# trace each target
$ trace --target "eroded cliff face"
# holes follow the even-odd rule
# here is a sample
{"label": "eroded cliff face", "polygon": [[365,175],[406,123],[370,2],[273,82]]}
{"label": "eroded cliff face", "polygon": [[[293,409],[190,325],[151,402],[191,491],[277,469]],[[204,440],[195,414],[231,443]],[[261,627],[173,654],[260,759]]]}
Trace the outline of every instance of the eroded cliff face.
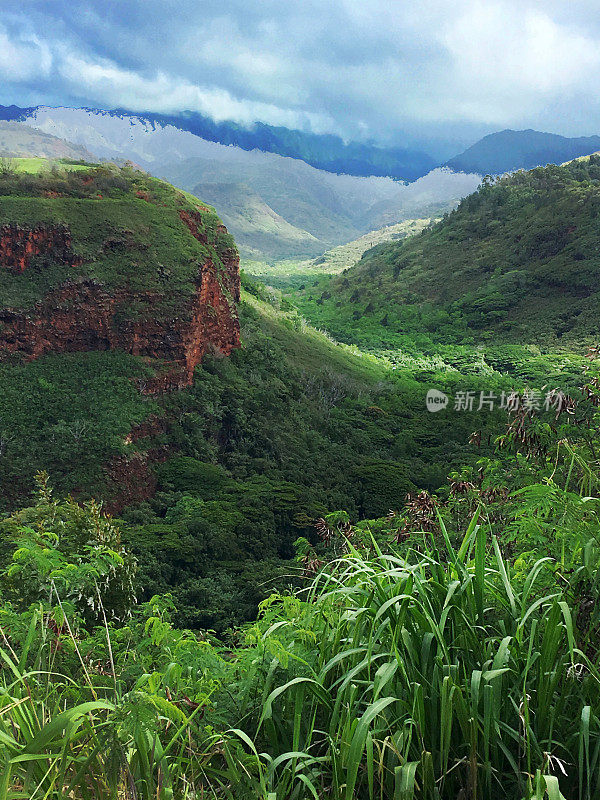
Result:
{"label": "eroded cliff face", "polygon": [[[234,247],[221,254],[222,267],[217,269],[210,258],[198,266],[195,291],[171,317],[156,312],[162,298],[155,292],[132,291],[125,287],[110,291],[100,282],[84,278],[75,278],[50,291],[33,307],[26,310],[7,308],[0,310],[0,350],[1,354],[19,353],[30,361],[46,353],[120,349],[131,354],[165,362],[141,388],[148,394],[190,385],[196,367],[208,350],[215,350],[227,356],[239,343],[239,326],[235,304],[240,294],[239,257]],[[70,230],[65,226],[47,226],[28,229],[10,224],[0,227],[0,267],[20,274],[31,267],[31,259],[37,256],[51,257],[53,262],[69,266],[79,266],[83,262],[73,253]],[[194,237],[206,245],[206,237],[193,212],[181,212],[181,217]]]}
{"label": "eroded cliff face", "polygon": [[82,262],[73,252],[70,230],[65,226],[45,226],[41,225],[33,228],[24,227],[16,224],[5,224],[0,226],[0,266],[17,273],[25,271],[30,265],[32,258],[38,256],[49,256],[61,263],[74,266]]}
{"label": "eroded cliff face", "polygon": [[[157,397],[155,403],[142,403],[137,393],[159,394],[191,385],[195,368],[209,351],[228,356],[240,343],[236,303],[240,295],[239,259],[235,245],[214,210],[195,198],[135,168],[103,165],[82,170],[41,171],[0,181],[0,361],[9,381],[25,378],[24,401],[36,405],[37,397],[26,381],[37,372],[59,377],[63,369],[66,382],[52,382],[52,401],[40,412],[41,425],[32,422],[39,454],[44,452],[46,436],[52,465],[77,498],[101,488],[106,510],[117,514],[123,507],[151,498],[156,488],[155,465],[169,457],[177,445],[170,435],[173,411],[167,397]],[[101,405],[98,428],[89,434],[89,465],[82,469],[54,446],[54,425],[64,423],[69,431],[74,407],[79,417],[86,414],[82,396]],[[30,491],[32,476],[26,470],[7,470],[12,485],[0,487],[14,499]],[[96,352],[93,358],[57,358],[23,368],[22,362],[33,362],[46,354]],[[123,351],[147,361],[148,370],[126,359],[97,357],[97,351]],[[12,418],[27,427],[20,409],[9,410],[5,402],[0,424],[8,430]],[[66,454],[78,452],[69,439]],[[122,407],[115,398],[127,398]],[[99,375],[89,374],[98,365]],[[91,393],[89,379],[97,389]]]}

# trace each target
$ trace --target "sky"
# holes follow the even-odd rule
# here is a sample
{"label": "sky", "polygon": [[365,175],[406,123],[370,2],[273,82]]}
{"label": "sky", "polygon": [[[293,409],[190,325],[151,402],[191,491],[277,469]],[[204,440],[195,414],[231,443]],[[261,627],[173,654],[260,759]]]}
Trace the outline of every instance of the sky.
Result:
{"label": "sky", "polygon": [[325,0],[88,0],[23,0],[17,3],[0,0],[0,104],[85,106],[159,112],[198,111],[218,120],[230,119],[247,125],[257,120],[276,125],[340,134],[347,139],[367,139],[386,144],[418,144],[438,152],[468,145],[486,133],[507,128],[532,128],[571,136],[600,134],[600,19],[596,0]]}

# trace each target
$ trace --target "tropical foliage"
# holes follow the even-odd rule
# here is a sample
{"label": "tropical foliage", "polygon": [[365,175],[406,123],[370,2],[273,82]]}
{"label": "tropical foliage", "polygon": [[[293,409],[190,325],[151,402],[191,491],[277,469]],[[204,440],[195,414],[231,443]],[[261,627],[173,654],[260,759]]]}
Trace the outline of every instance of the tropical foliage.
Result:
{"label": "tropical foliage", "polygon": [[[317,542],[298,541],[297,593],[275,593],[261,604],[260,618],[225,644],[205,634],[174,629],[172,600],[165,596],[117,613],[100,588],[126,564],[113,523],[99,515],[97,506],[54,500],[43,478],[36,506],[13,515],[4,527],[18,546],[7,556],[2,577],[3,684],[0,745],[5,797],[118,797],[345,798],[594,798],[600,790],[600,654],[597,647],[599,547],[596,446],[598,398],[594,374],[587,374],[587,402],[566,406],[550,423],[526,407],[511,414],[494,458],[481,461],[477,475],[467,469],[451,475],[446,502],[424,493],[410,496],[402,512],[353,526],[344,512],[328,515],[318,526]],[[61,550],[67,541],[89,542],[92,535],[107,544]],[[191,465],[180,464],[171,477],[186,481]],[[224,477],[214,470],[210,477],[213,487]]]}
{"label": "tropical foliage", "polygon": [[[149,367],[138,359],[114,352],[69,354],[1,364],[0,461],[4,515],[0,522],[0,800],[197,800],[203,798],[242,800],[496,800],[594,800],[600,796],[599,504],[600,396],[598,349],[578,349],[594,337],[595,211],[600,162],[589,163],[519,174],[485,186],[444,222],[404,243],[377,249],[321,293],[302,295],[309,312],[352,340],[350,307],[369,298],[370,310],[356,318],[356,336],[370,354],[313,329],[282,294],[245,278],[241,314],[243,346],[229,357],[207,356],[187,389],[150,399],[139,392]],[[87,184],[78,172],[60,174],[66,203],[94,204],[99,185],[116,205],[144,177],[100,167]],[[428,413],[424,396],[432,386],[453,396],[479,390],[504,396],[502,408]],[[147,480],[145,500],[120,501],[121,519],[105,514],[126,487]],[[2,178],[5,195],[27,214],[31,209],[9,170]],[[43,206],[47,176],[31,178],[37,214]],[[169,192],[151,213],[139,197],[140,214],[171,214]],[[477,335],[498,330],[503,340],[474,347]],[[542,319],[538,345],[518,336]],[[572,323],[559,347],[558,311]],[[523,285],[511,283],[510,259],[517,258]],[[95,265],[109,281],[114,253]],[[562,224],[574,210],[580,238]],[[483,255],[500,259],[487,278]]]}

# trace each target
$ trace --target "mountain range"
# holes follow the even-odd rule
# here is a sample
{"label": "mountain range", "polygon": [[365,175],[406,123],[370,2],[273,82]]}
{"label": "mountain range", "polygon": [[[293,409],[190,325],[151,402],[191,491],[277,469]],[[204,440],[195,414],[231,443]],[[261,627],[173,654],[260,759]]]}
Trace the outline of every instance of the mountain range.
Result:
{"label": "mountain range", "polygon": [[[319,134],[256,122],[247,127],[231,121],[216,122],[209,117],[189,110],[173,116],[147,112],[139,113],[120,109],[103,112],[113,117],[127,120],[136,119],[151,127],[172,127],[189,132],[206,141],[235,146],[247,151],[258,150],[302,160],[318,169],[357,176],[383,176],[401,180],[413,180],[425,174],[437,165],[436,159],[425,153],[411,148],[378,146],[372,143],[345,142],[338,136],[327,134]],[[22,108],[14,106],[0,107],[0,119],[17,119],[26,118],[36,111],[36,107]],[[98,113],[92,109],[84,109],[92,113]]]}
{"label": "mountain range", "polygon": [[[51,141],[59,157],[133,161],[151,173],[203,198],[217,209],[237,240],[243,258],[267,263],[283,259],[311,258],[374,230],[410,219],[442,216],[476,188],[483,174],[497,174],[552,162],[559,163],[600,150],[600,136],[569,138],[533,131],[504,131],[489,135],[440,167],[418,155],[365,145],[345,144],[340,139],[256,124],[249,129],[233,123],[215,123],[201,115],[185,114],[176,117],[87,109],[39,107],[27,108],[0,107],[0,116],[13,121],[2,123],[0,149],[18,155],[54,155],[47,149]],[[413,160],[412,182],[398,181],[400,157]],[[32,129],[63,140],[32,140]],[[14,132],[20,125],[30,144],[17,143]],[[10,129],[12,145],[5,139]]]}
{"label": "mountain range", "polygon": [[[479,184],[480,176],[455,173],[447,168],[437,168],[412,183],[404,183],[388,177],[363,177],[329,172],[315,168],[300,159],[208,141],[188,131],[147,121],[137,116],[128,117],[81,109],[39,107],[26,113],[19,122],[85,148],[98,158],[119,161],[132,160],[153,174],[191,192],[207,192],[206,202],[216,202],[218,211],[228,222],[244,257],[269,260],[287,257],[310,257],[376,228],[411,218],[434,216],[450,209]],[[237,193],[231,187],[235,185],[247,187]]]}
{"label": "mountain range", "polygon": [[[269,125],[258,121],[247,126],[227,120],[216,122],[208,116],[189,111],[169,115],[150,112],[135,112],[122,109],[106,110],[82,108],[67,110],[84,112],[90,118],[103,115],[156,130],[167,128],[188,132],[205,141],[236,147],[248,151],[258,150],[301,160],[318,169],[339,174],[367,177],[371,176],[388,177],[398,180],[413,181],[443,164],[431,154],[414,148],[396,146],[386,147],[370,142],[344,141],[338,136]],[[600,150],[600,136],[569,137],[533,130],[506,130],[490,133],[444,163],[453,170],[483,174],[499,174],[517,169],[528,169],[550,163],[559,163]],[[24,107],[0,105],[0,120],[32,121],[45,112],[63,112],[68,109],[43,106]]]}
{"label": "mountain range", "polygon": [[[204,115],[188,111],[177,115],[143,114],[137,116],[153,124],[169,125],[188,131],[201,138],[226,145],[234,145],[248,151],[258,150],[302,160],[314,167],[326,171],[357,176],[380,176],[410,181],[422,176],[437,166],[437,160],[430,155],[415,149],[400,147],[383,147],[367,142],[344,142],[338,135],[320,134],[257,122],[244,126],[230,121],[216,122]],[[118,110],[109,112],[115,116],[128,118],[136,116],[135,112]]]}

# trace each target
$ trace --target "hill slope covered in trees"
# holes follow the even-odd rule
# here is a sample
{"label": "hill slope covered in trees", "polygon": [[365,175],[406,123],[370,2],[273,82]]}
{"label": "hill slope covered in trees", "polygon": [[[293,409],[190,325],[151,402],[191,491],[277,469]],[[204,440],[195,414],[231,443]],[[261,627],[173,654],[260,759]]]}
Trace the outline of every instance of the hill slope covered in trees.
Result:
{"label": "hill slope covered in trees", "polygon": [[[215,213],[200,201],[137,170],[76,165],[29,174],[8,172],[0,178],[0,307],[2,355],[0,366],[0,481],[3,508],[10,510],[31,492],[36,471],[46,469],[58,491],[103,498],[106,510],[124,514],[129,526],[123,534],[143,565],[142,592],[174,591],[178,597],[182,623],[222,628],[250,617],[267,589],[257,586],[286,570],[297,536],[314,536],[314,520],[329,510],[344,507],[356,518],[386,514],[413,486],[434,488],[443,482],[448,463],[461,463],[471,422],[442,420],[433,434],[424,418],[426,383],[409,372],[395,373],[389,364],[337,345],[309,327],[290,305],[249,281],[240,306],[241,337],[235,307],[238,295],[237,252]],[[441,380],[448,388],[462,383],[461,373],[449,369]]]}
{"label": "hill slope covered in trees", "polygon": [[598,216],[600,209],[600,158],[593,156],[589,160],[519,172],[485,184],[435,226],[402,242],[385,244],[368,251],[354,268],[337,277],[308,287],[301,296],[301,307],[314,320],[345,341],[384,343],[391,346],[419,338],[438,343],[518,342],[522,344],[575,345],[599,336],[598,312],[600,296],[598,289],[600,235]]}

